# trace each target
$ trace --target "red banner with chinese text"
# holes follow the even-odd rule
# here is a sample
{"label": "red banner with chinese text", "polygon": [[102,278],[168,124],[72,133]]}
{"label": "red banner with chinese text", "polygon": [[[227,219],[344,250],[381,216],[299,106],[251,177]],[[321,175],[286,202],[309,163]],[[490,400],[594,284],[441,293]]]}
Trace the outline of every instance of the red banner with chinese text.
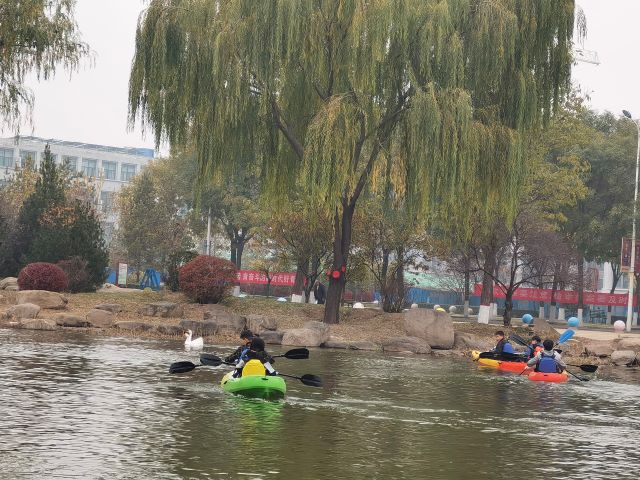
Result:
{"label": "red banner with chinese text", "polygon": [[[250,270],[239,270],[237,273],[237,280],[239,284],[246,284],[267,285],[268,283],[267,276],[261,272]],[[275,273],[271,275],[271,285],[276,286],[294,286],[296,273],[286,272],[281,273]]]}
{"label": "red banner with chinese text", "polygon": [[[613,294],[585,291],[583,294],[584,305],[627,306],[628,294]],[[525,288],[519,288],[514,293],[513,300],[548,302],[552,302],[552,295],[553,291],[549,289]],[[555,301],[562,304],[578,304],[578,291],[557,290],[555,293]],[[494,289],[494,298],[505,299],[505,293],[501,288],[496,286]],[[476,284],[474,288],[474,295],[480,296],[482,292],[482,284]]]}

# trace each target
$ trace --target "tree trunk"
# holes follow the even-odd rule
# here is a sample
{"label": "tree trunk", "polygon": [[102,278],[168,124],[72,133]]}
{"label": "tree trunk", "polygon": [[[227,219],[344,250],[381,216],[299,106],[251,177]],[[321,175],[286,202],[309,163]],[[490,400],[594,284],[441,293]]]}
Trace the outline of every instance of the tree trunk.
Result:
{"label": "tree trunk", "polygon": [[488,249],[485,253],[485,260],[483,268],[483,280],[481,298],[481,304],[478,315],[478,323],[483,323],[487,324],[490,322],[491,314],[491,305],[493,301],[493,277],[489,274],[494,271],[496,267],[495,250],[493,249]]}
{"label": "tree trunk", "polygon": [[[334,236],[333,249],[332,273],[329,278],[329,285],[327,293],[324,315],[324,323],[331,324],[335,324],[339,323],[339,309],[341,301],[341,297],[346,284],[346,268],[351,241],[353,215],[354,211],[355,205],[346,203],[344,200],[341,213],[337,208],[334,217]],[[333,272],[340,272],[336,279]]]}
{"label": "tree trunk", "polygon": [[242,240],[238,240],[236,250],[236,266],[239,271],[242,267],[242,257],[245,244],[245,239],[240,239]]}
{"label": "tree trunk", "polygon": [[[305,276],[304,272],[308,271],[308,260],[306,260],[307,266],[304,266],[304,261],[298,263],[296,270],[296,274],[293,287],[292,288],[292,293],[299,295],[304,291],[305,295],[306,296],[306,289],[304,284]],[[306,302],[307,304],[309,300],[307,296],[305,304]]]}
{"label": "tree trunk", "polygon": [[554,321],[556,318],[556,311],[557,303],[555,297],[556,292],[558,288],[559,272],[560,267],[558,263],[554,267],[554,273],[552,285],[551,300],[549,316],[549,320]]}
{"label": "tree trunk", "polygon": [[583,254],[579,251],[577,260],[578,274],[578,280],[577,284],[578,296],[577,312],[578,318],[581,326],[583,321],[584,301],[584,259]]}
{"label": "tree trunk", "polygon": [[466,267],[464,275],[464,290],[463,307],[464,311],[463,312],[464,318],[468,318],[469,314],[470,287],[470,270],[469,259],[467,255],[466,265],[464,266]]}
{"label": "tree trunk", "polygon": [[511,289],[507,289],[505,296],[505,307],[503,315],[503,325],[506,327],[510,327],[511,323],[511,317],[513,306],[513,301],[512,299],[514,291]]}
{"label": "tree trunk", "polygon": [[237,268],[237,244],[234,238],[233,237],[230,241],[230,261],[236,265]]}

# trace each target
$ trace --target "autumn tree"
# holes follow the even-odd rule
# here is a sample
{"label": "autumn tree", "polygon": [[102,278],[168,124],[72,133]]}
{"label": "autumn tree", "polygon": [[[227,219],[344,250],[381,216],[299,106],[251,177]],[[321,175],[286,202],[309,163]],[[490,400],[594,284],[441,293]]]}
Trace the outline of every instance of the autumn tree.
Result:
{"label": "autumn tree", "polygon": [[81,59],[89,54],[89,47],[81,39],[74,17],[75,0],[0,0],[0,122],[10,127],[17,127],[25,110],[30,114],[34,99],[32,94],[23,82],[28,75],[34,75],[38,80],[42,79],[46,80],[54,75],[59,64],[68,70],[76,69]]}
{"label": "autumn tree", "polygon": [[506,211],[515,212],[515,200],[524,170],[522,134],[549,118],[569,82],[574,13],[574,1],[450,0],[323,0],[315,2],[292,0],[257,2],[250,0],[152,0],[140,19],[130,80],[129,103],[131,124],[139,120],[153,130],[157,144],[164,140],[175,146],[193,143],[203,174],[234,175],[248,165],[259,166],[267,196],[285,196],[298,181],[317,202],[330,206],[334,231],[330,277],[324,321],[337,324],[351,246],[354,212],[361,196],[377,172],[387,173],[383,180],[395,184],[410,211],[422,218],[434,210],[446,213],[465,212],[470,203],[503,205]]}

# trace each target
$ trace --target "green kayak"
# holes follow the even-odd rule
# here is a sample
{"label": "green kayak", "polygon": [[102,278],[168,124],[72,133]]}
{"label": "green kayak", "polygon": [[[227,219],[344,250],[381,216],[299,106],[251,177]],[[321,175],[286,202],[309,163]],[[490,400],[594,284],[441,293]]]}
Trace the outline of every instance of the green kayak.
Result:
{"label": "green kayak", "polygon": [[286,391],[286,383],[282,377],[274,376],[259,376],[255,375],[247,376],[243,376],[235,379],[231,377],[232,372],[230,372],[223,377],[221,384],[222,388],[228,392],[254,398],[259,398],[267,400],[276,400],[284,398]]}

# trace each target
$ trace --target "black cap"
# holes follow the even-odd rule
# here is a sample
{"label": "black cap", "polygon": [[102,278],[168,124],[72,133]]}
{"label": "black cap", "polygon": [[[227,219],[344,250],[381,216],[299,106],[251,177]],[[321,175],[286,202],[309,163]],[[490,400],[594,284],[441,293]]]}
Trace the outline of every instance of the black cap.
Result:
{"label": "black cap", "polygon": [[543,342],[542,341],[541,337],[537,336],[539,335],[535,335],[531,338],[532,342],[534,340],[538,342],[539,343]]}
{"label": "black cap", "polygon": [[265,343],[263,339],[257,336],[252,339],[250,346],[250,350],[258,352],[266,350],[265,349]]}
{"label": "black cap", "polygon": [[553,341],[549,339],[545,339],[543,343],[544,348],[546,351],[550,351],[553,349],[554,343]]}
{"label": "black cap", "polygon": [[254,335],[251,330],[245,329],[240,334],[240,338],[249,340],[253,339]]}

